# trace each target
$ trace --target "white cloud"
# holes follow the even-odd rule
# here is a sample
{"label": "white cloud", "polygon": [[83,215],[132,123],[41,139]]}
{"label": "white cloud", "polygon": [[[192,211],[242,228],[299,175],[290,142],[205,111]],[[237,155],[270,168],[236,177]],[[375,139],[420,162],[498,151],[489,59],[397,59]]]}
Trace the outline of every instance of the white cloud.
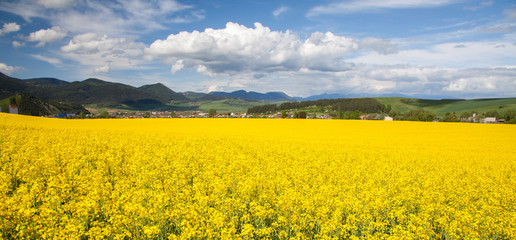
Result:
{"label": "white cloud", "polygon": [[140,64],[143,64],[143,49],[145,45],[142,43],[129,40],[125,38],[111,38],[106,35],[101,36],[95,33],[87,33],[74,36],[69,42],[69,43],[61,48],[62,56],[74,60],[84,65],[94,67],[93,71],[97,73],[102,72],[108,72],[113,69],[132,69],[140,67]]}
{"label": "white cloud", "polygon": [[183,32],[169,35],[167,39],[157,40],[144,50],[147,57],[160,59],[165,64],[170,65],[172,74],[186,67],[210,78],[199,81],[181,83],[180,89],[201,91],[218,90],[230,91],[242,89],[264,92],[269,91],[283,91],[296,96],[307,96],[315,94],[338,92],[351,94],[372,96],[388,93],[396,93],[414,96],[451,96],[467,98],[478,97],[511,97],[515,93],[514,77],[516,77],[516,68],[502,67],[516,60],[510,53],[515,52],[516,45],[509,42],[451,42],[412,49],[400,49],[388,40],[372,38],[358,39],[335,35],[330,32],[326,33],[314,32],[305,41],[290,31],[283,32],[273,31],[257,22],[253,29],[234,23],[228,23],[224,29],[207,29],[202,32]]}
{"label": "white cloud", "polygon": [[516,82],[514,79],[516,75],[515,69],[503,67],[497,67],[499,68],[479,69],[468,69],[455,72],[452,78],[442,90],[455,94],[465,94],[481,96],[487,94],[491,94],[491,97],[514,97],[514,93],[516,92]]}
{"label": "white cloud", "polygon": [[173,64],[171,69],[171,73],[174,74],[178,71],[184,68],[183,60],[179,60],[174,64]]}
{"label": "white cloud", "polygon": [[4,63],[0,63],[0,72],[4,73],[5,74],[10,74],[19,70],[23,68],[16,66],[11,66],[7,65]]}
{"label": "white cloud", "polygon": [[358,39],[339,36],[332,33],[313,33],[304,41],[293,33],[272,31],[258,23],[252,28],[229,22],[225,29],[207,29],[202,32],[183,32],[171,35],[166,39],[156,41],[144,50],[147,57],[161,59],[163,63],[171,66],[171,74],[185,68],[193,69],[210,78],[198,81],[180,83],[177,87],[185,90],[206,91],[213,90],[232,91],[242,89],[262,92],[271,91],[282,91],[295,96],[306,96],[324,93],[345,93],[357,96],[372,96],[390,93],[407,95],[417,97],[453,97],[468,98],[491,97],[513,97],[516,90],[516,68],[509,63],[516,62],[516,45],[510,37],[505,40],[476,42],[449,42],[425,46],[397,39],[395,45],[388,40],[372,38]]}
{"label": "white cloud", "polygon": [[42,29],[35,32],[30,33],[30,34],[27,39],[28,41],[39,42],[36,46],[44,46],[46,43],[59,41],[67,35],[67,32],[63,29],[60,27],[56,26],[48,29]]}
{"label": "white cloud", "polygon": [[514,97],[516,90],[516,69],[508,67],[491,68],[457,69],[395,65],[372,66],[360,65],[350,71],[332,72],[324,72],[307,70],[303,71],[277,72],[270,74],[266,77],[257,79],[250,73],[245,73],[219,78],[215,77],[199,82],[186,82],[176,86],[181,89],[207,92],[214,89],[218,91],[232,91],[242,89],[261,92],[274,91],[282,91],[292,96],[307,96],[325,93],[344,93],[353,96],[378,96],[384,94],[400,94],[417,97],[431,97],[444,98],[448,97],[471,98],[502,97]]}
{"label": "white cloud", "polygon": [[397,46],[391,43],[391,41],[389,40],[374,38],[369,37],[362,40],[361,40],[360,44],[361,48],[374,50],[376,53],[384,55],[393,54],[398,52]]}
{"label": "white cloud", "polygon": [[36,0],[36,2],[37,4],[45,7],[46,8],[55,8],[59,9],[71,7],[71,6],[75,5],[75,1],[73,0]]}
{"label": "white cloud", "polygon": [[325,14],[344,14],[358,12],[370,11],[374,11],[380,9],[399,9],[418,8],[422,8],[437,7],[456,3],[462,0],[436,0],[432,1],[422,0],[387,0],[383,1],[371,0],[347,0],[345,1],[341,1],[319,6],[313,8],[308,11],[307,16],[313,16]]}
{"label": "white cloud", "polygon": [[43,56],[39,54],[32,54],[31,56],[36,59],[47,62],[53,65],[61,64],[61,60],[56,58],[48,57]]}
{"label": "white cloud", "polygon": [[[203,32],[182,32],[170,35],[164,40],[157,40],[144,50],[147,57],[160,59],[166,64],[174,65],[171,72],[175,73],[178,69],[187,68],[192,68],[207,75],[234,74],[244,71],[257,72],[296,71],[302,68],[323,71],[343,71],[350,69],[350,64],[345,62],[344,58],[363,49],[376,51],[383,54],[395,52],[396,47],[387,40],[375,39],[368,39],[362,40],[338,36],[330,32],[325,33],[315,32],[307,39],[303,41],[296,35],[289,31],[283,32],[273,31],[257,22],[253,29],[229,21],[224,29],[207,29]],[[179,61],[180,65],[175,65]]]}
{"label": "white cloud", "polygon": [[37,0],[38,4],[34,4],[34,0],[20,0],[18,1],[0,1],[0,10],[13,13],[22,16],[26,21],[30,21],[35,18],[42,18],[48,20],[51,25],[58,25],[70,32],[76,33],[93,32],[101,34],[139,34],[156,30],[161,30],[169,28],[172,23],[197,21],[204,18],[204,11],[193,8],[195,6],[182,4],[174,0],[147,1],[143,0],[131,0],[127,1],[121,0],[108,1],[100,0],[84,0],[80,1],[64,0]]}
{"label": "white cloud", "polygon": [[516,9],[508,9],[503,12],[507,15],[507,18],[511,20],[515,20],[516,18]]}
{"label": "white cloud", "polygon": [[20,25],[14,22],[10,22],[12,23],[7,23],[3,24],[2,30],[1,28],[0,31],[0,35],[6,34],[11,32],[15,32],[20,30]]}
{"label": "white cloud", "polygon": [[445,68],[453,68],[460,69],[464,68],[501,66],[509,62],[516,62],[516,55],[512,54],[516,51],[516,46],[510,42],[502,41],[487,41],[483,42],[451,42],[433,45],[422,48],[402,50],[397,54],[386,55],[382,55],[372,52],[348,60],[355,63],[383,65],[390,64],[409,64],[417,66],[429,66]]}
{"label": "white cloud", "polygon": [[17,41],[13,41],[12,44],[14,48],[17,48],[25,46],[24,43],[21,43]]}
{"label": "white cloud", "polygon": [[94,71],[92,72],[97,73],[106,73],[110,72],[110,67],[107,65],[105,65],[94,69]]}
{"label": "white cloud", "polygon": [[272,14],[275,17],[277,17],[283,13],[284,13],[289,10],[289,8],[285,6],[282,6],[278,8],[273,11]]}

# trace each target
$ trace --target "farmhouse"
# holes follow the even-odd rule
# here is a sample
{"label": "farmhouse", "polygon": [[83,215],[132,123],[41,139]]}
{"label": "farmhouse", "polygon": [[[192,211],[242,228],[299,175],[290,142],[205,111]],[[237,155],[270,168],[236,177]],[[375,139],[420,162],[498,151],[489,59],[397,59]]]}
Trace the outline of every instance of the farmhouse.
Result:
{"label": "farmhouse", "polygon": [[15,105],[9,105],[9,113],[14,114],[18,114],[18,107]]}
{"label": "farmhouse", "polygon": [[497,121],[496,122],[496,117],[486,117],[480,122],[485,123],[496,123]]}

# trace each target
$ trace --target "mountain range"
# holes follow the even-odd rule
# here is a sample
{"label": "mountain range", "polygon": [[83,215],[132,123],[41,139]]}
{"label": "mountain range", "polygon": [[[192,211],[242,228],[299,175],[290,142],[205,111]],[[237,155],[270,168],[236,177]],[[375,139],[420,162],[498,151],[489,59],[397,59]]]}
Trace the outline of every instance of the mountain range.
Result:
{"label": "mountain range", "polygon": [[214,101],[228,99],[245,99],[251,101],[296,101],[297,99],[289,96],[282,92],[269,92],[265,93],[249,92],[242,90],[231,92],[212,92],[208,93],[190,92],[179,93],[174,91],[160,83],[146,85],[138,87],[91,78],[81,81],[70,82],[54,78],[43,78],[23,79],[13,78],[0,72],[0,100],[18,94],[25,93],[48,101],[69,102],[81,104],[94,104],[100,107],[115,107],[124,106],[134,108],[144,108],[164,106],[172,101],[179,102]]}
{"label": "mountain range", "polygon": [[417,109],[425,109],[441,115],[450,112],[478,111],[477,112],[500,111],[516,107],[516,98],[463,100],[445,96],[441,96],[441,100],[431,100],[437,96],[429,96],[425,99],[417,99],[399,94],[386,94],[373,96],[344,94],[337,93],[316,95],[305,98],[292,97],[282,92],[271,92],[263,93],[241,90],[230,92],[215,92],[205,93],[186,91],[188,92],[176,92],[161,83],[146,85],[138,87],[91,78],[81,81],[69,82],[54,78],[17,79],[0,73],[0,106],[4,111],[14,95],[18,104],[25,107],[25,114],[50,115],[48,114],[96,111],[107,108],[137,110],[207,111],[211,109],[228,112],[240,112],[245,111],[252,107],[275,104],[279,102],[314,101],[322,99],[355,98],[372,97],[384,105],[401,112]]}
{"label": "mountain range", "polygon": [[[269,102],[278,101],[312,101],[322,99],[352,98],[369,97],[400,97],[411,98],[411,96],[395,93],[375,95],[331,93],[327,93],[305,97],[293,97],[281,92],[272,92],[262,93],[251,91],[240,90],[231,92],[211,92],[207,93],[193,92],[176,92],[161,83],[146,85],[138,87],[91,78],[81,81],[70,82],[54,78],[47,78],[19,79],[10,77],[0,72],[0,99],[8,97],[21,92],[29,93],[42,99],[65,102],[72,102],[82,104],[96,104],[100,106],[119,106],[123,105],[135,108],[147,106],[155,106],[164,105],[172,101],[177,102],[185,102],[214,101],[228,99],[244,99],[248,101],[265,101]],[[452,96],[419,96],[420,98],[431,99],[457,99]]]}

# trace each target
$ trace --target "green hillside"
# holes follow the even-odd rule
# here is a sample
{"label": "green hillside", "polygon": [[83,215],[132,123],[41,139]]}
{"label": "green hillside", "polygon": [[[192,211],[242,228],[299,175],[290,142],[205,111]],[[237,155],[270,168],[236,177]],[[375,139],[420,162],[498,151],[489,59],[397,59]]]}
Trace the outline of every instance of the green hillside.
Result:
{"label": "green hillside", "polygon": [[164,85],[160,83],[155,83],[157,84],[145,85],[138,88],[138,89],[142,90],[159,98],[162,102],[166,103],[170,101],[188,101],[188,98],[187,98],[181,94],[175,92],[170,89]]}
{"label": "green hillside", "polygon": [[458,99],[429,100],[423,99],[418,99],[395,97],[380,97],[382,98],[375,98],[384,105],[390,105],[392,109],[403,113],[411,110],[422,109],[435,113],[438,115],[443,115],[448,112],[455,112],[457,113],[470,111],[474,111],[479,113],[493,111],[503,111],[506,109],[516,109],[516,98],[485,99],[464,100]]}
{"label": "green hillside", "polygon": [[[59,113],[74,113],[78,114],[82,112],[85,113],[90,113],[82,105],[73,103],[50,101],[46,101],[31,95],[23,94],[15,97],[17,106],[20,114],[38,116],[47,115],[51,115]],[[0,100],[0,107],[2,108],[2,112],[8,112],[8,107],[10,103],[12,97],[7,98]]]}
{"label": "green hillside", "polygon": [[265,104],[264,101],[251,100],[241,99],[223,99],[221,100],[206,100],[202,101],[182,102],[173,102],[167,105],[171,110],[178,111],[203,111],[207,112],[211,109],[215,109],[218,113],[237,112],[246,112],[250,107],[257,106]]}
{"label": "green hillside", "polygon": [[265,104],[264,103],[263,101],[252,100],[238,99],[223,99],[225,100],[212,101],[208,101],[202,102],[199,106],[199,110],[203,111],[207,111],[210,109],[215,109],[219,112],[245,112],[250,107],[261,105]]}

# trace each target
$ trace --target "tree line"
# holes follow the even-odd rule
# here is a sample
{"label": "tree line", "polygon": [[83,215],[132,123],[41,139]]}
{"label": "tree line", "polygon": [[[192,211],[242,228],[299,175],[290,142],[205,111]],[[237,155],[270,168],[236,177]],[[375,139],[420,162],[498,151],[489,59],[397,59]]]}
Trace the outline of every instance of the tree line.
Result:
{"label": "tree line", "polygon": [[256,106],[248,108],[247,114],[252,114],[274,112],[280,112],[278,111],[297,109],[305,108],[313,106],[320,107],[329,107],[331,110],[341,112],[356,111],[370,113],[385,112],[386,110],[391,111],[385,105],[381,104],[378,100],[371,98],[360,98],[344,99],[322,99],[314,101],[285,102],[279,105],[275,104],[268,104]]}
{"label": "tree line", "polygon": [[[17,96],[13,96],[9,98],[9,105],[13,105],[18,107],[18,113],[24,115],[38,116],[51,115],[58,113],[90,113],[82,105],[74,103],[59,102],[53,101],[46,101],[29,94],[23,93]],[[2,105],[2,111],[9,112],[8,105]]]}

